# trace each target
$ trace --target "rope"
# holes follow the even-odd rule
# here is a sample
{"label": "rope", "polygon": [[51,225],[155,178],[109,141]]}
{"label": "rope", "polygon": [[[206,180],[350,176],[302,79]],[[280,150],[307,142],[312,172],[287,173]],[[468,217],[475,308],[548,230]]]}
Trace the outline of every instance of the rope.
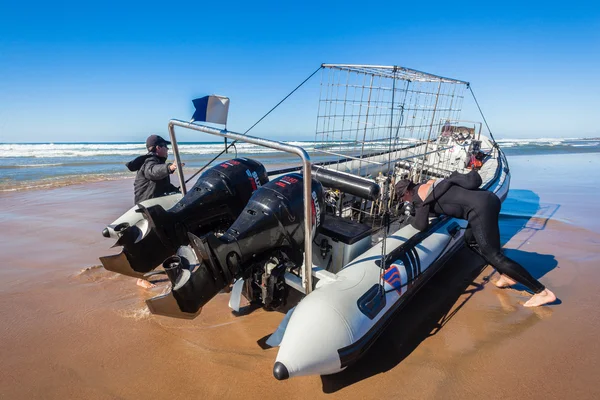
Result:
{"label": "rope", "polygon": [[[246,134],[257,125],[288,98],[296,91],[305,83],[309,80],[320,70],[321,70],[322,66],[319,66],[316,70],[294,89],[262,117],[243,133],[242,135]],[[226,152],[230,147],[234,146],[237,140],[235,140],[210,161],[206,164],[189,178],[184,182],[187,183],[211,164],[218,158]]]}
{"label": "rope", "polygon": [[496,146],[498,146],[498,145],[494,137],[485,117],[477,100],[472,88],[470,84],[467,85],[473,97],[479,111],[482,117],[487,128],[491,138]]}
{"label": "rope", "polygon": [[494,144],[493,146],[498,150],[499,154],[500,157],[504,160],[505,166],[507,173],[510,169],[508,165],[508,162],[504,153],[500,149],[500,148],[493,135],[485,117],[481,109],[474,93],[470,85],[468,83],[468,87],[483,119],[487,128],[491,138]]}

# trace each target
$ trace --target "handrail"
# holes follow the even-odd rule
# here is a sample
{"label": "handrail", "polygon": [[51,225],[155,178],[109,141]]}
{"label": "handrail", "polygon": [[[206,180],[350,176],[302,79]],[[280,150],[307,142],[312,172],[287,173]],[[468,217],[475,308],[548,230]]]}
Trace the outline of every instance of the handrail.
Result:
{"label": "handrail", "polygon": [[176,160],[178,179],[179,177],[181,191],[184,196],[187,193],[186,184],[183,173],[183,168],[181,162],[180,155],[175,134],[174,127],[169,122],[169,133],[174,155]]}
{"label": "handrail", "polygon": [[225,130],[221,130],[203,125],[173,119],[169,121],[168,127],[177,164],[178,173],[183,193],[186,194],[185,183],[183,176],[183,170],[179,161],[179,152],[176,143],[174,126],[185,128],[231,139],[245,142],[278,150],[297,155],[301,158],[303,171],[304,220],[305,235],[304,246],[304,267],[302,271],[302,283],[306,294],[310,293],[313,287],[312,280],[312,210],[311,203],[312,199],[311,192],[311,162],[310,157],[306,151],[301,147],[270,140],[237,133]]}

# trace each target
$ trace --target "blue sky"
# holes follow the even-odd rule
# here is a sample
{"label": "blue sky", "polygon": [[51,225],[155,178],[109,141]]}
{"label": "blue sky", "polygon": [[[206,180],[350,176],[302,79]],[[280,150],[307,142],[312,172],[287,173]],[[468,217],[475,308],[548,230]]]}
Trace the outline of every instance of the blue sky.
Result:
{"label": "blue sky", "polygon": [[[509,138],[600,136],[600,6],[593,3],[508,2],[492,3],[380,2],[164,2],[160,5],[129,2],[63,2],[43,3],[0,0],[0,142],[117,141],[141,141],[150,133],[165,134],[169,118],[189,119],[193,111],[190,99],[213,93],[230,96],[229,129],[244,131],[324,62],[399,65],[470,81],[496,137]],[[282,110],[252,131],[280,139],[313,139],[316,98],[307,90],[299,92]],[[472,104],[464,104],[464,119],[479,119]],[[202,140],[208,138],[182,132],[179,140]]]}

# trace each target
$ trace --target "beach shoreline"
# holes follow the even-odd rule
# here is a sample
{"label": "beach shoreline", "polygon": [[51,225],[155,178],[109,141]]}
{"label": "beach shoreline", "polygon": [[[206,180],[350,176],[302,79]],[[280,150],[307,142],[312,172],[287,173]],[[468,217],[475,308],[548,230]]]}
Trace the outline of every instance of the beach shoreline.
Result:
{"label": "beach shoreline", "polygon": [[[14,192],[2,195],[0,251],[4,254],[0,277],[1,360],[0,397],[15,399],[45,398],[132,399],[144,397],[205,398],[349,398],[401,397],[406,399],[483,397],[500,398],[600,398],[596,375],[600,354],[596,338],[600,331],[597,307],[600,301],[597,289],[600,233],[561,221],[560,213],[544,215],[545,194],[538,194],[535,215],[506,218],[500,224],[507,254],[523,264],[558,294],[560,304],[530,310],[522,306],[529,296],[519,288],[504,290],[494,288],[486,279],[493,271],[467,249],[462,251],[403,309],[360,363],[337,375],[326,377],[302,377],[283,382],[275,381],[271,372],[277,349],[264,350],[256,343],[274,331],[284,315],[259,309],[245,316],[235,316],[227,307],[228,296],[220,293],[193,322],[149,315],[143,300],[164,291],[166,283],[161,281],[156,289],[146,290],[136,287],[134,279],[114,274],[99,267],[98,257],[119,252],[101,233],[103,227],[133,205],[132,179],[121,179],[42,190]],[[513,201],[530,201],[519,194]],[[513,170],[519,170],[519,163],[513,163]]]}

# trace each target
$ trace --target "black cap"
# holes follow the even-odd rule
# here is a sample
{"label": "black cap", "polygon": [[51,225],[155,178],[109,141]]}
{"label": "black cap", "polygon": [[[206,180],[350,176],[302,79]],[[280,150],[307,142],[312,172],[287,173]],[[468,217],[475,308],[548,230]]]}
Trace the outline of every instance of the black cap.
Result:
{"label": "black cap", "polygon": [[147,138],[146,142],[146,146],[148,149],[152,147],[157,146],[169,145],[172,143],[171,142],[164,139],[161,136],[157,135],[151,135]]}
{"label": "black cap", "polygon": [[408,179],[402,179],[395,184],[395,191],[398,198],[399,198],[403,197],[409,187],[412,183],[412,181]]}

